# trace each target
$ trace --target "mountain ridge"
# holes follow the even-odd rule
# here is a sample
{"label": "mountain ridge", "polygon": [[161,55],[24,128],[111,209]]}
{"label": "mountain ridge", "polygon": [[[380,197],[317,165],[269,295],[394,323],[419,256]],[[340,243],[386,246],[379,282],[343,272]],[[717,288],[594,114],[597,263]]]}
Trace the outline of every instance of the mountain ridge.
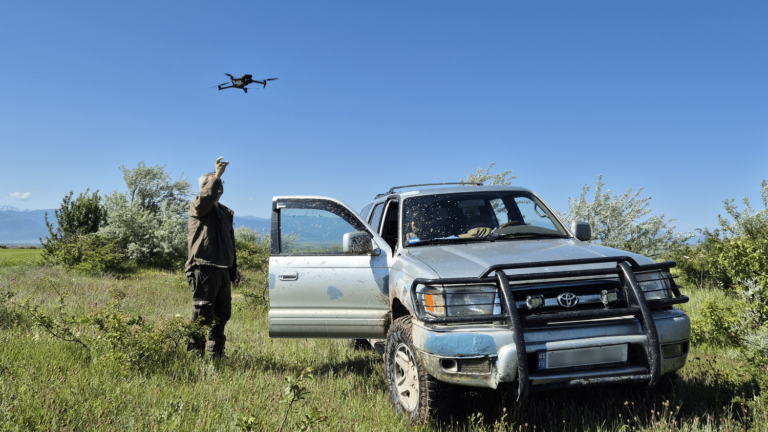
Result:
{"label": "mountain ridge", "polygon": [[[56,220],[53,209],[41,210],[23,210],[10,206],[0,206],[0,244],[39,245],[40,238],[44,238],[49,234],[45,222],[45,213],[48,212],[49,220],[56,227]],[[270,231],[271,219],[247,215],[243,216],[234,215],[235,227],[246,226],[261,233]]]}

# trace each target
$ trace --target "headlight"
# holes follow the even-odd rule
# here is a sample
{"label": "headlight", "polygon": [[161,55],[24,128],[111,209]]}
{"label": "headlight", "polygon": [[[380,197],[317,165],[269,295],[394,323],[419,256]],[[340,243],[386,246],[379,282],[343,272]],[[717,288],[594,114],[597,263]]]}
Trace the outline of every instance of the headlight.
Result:
{"label": "headlight", "polygon": [[500,310],[496,288],[491,286],[477,286],[475,287],[449,288],[442,290],[432,287],[426,287],[421,293],[423,304],[428,314],[435,316],[456,316],[464,316],[491,315]]}
{"label": "headlight", "polygon": [[644,273],[636,274],[636,277],[642,290],[644,291],[646,300],[654,300],[670,298],[671,296],[669,280],[666,274],[659,272],[651,272],[649,273]]}
{"label": "headlight", "polygon": [[426,287],[422,293],[423,298],[422,302],[426,310],[430,315],[437,316],[445,316],[445,300],[442,291],[431,287]]}

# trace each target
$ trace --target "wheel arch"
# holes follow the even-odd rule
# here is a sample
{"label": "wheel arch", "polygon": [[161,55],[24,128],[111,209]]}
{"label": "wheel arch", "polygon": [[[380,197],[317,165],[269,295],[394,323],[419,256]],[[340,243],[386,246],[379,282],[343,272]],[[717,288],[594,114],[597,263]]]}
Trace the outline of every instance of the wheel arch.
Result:
{"label": "wheel arch", "polygon": [[402,304],[399,298],[395,297],[392,301],[391,309],[392,313],[392,321],[404,316],[410,316],[411,314],[409,310]]}

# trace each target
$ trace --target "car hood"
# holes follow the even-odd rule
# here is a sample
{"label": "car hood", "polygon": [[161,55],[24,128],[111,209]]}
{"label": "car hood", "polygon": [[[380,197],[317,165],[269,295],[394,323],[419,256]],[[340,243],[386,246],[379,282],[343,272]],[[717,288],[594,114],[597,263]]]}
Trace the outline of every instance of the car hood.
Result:
{"label": "car hood", "polygon": [[[477,242],[411,247],[407,249],[408,255],[429,265],[441,278],[474,277],[478,276],[489,266],[499,264],[533,263],[545,261],[555,261],[617,256],[628,256],[633,258],[640,264],[649,264],[655,261],[640,255],[620,250],[570,239],[539,239],[537,240],[500,240],[493,242]],[[526,269],[505,270],[507,274],[519,274],[582,269],[591,269],[616,267],[611,263],[600,263],[596,264],[541,267]]]}

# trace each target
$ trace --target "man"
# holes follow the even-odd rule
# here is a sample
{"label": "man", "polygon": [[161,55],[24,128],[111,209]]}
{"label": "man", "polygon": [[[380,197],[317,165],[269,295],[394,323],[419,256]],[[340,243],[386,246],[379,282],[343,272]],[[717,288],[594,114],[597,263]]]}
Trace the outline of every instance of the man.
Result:
{"label": "man", "polygon": [[412,210],[412,213],[410,225],[410,232],[405,233],[405,241],[409,244],[415,243],[420,241],[430,234],[430,230],[427,229],[430,214],[429,209],[420,206]]}
{"label": "man", "polygon": [[[193,295],[193,307],[192,320],[201,319],[211,326],[208,332],[208,339],[211,343],[208,347],[208,355],[213,358],[223,356],[226,339],[223,329],[231,316],[231,282],[237,278],[237,269],[233,223],[233,211],[218,202],[223,193],[223,184],[221,178],[229,162],[223,162],[223,157],[219,157],[215,164],[215,172],[203,175],[199,180],[200,192],[192,202],[189,209],[188,254],[185,270]],[[202,354],[206,346],[206,341],[192,337],[187,347]]]}

